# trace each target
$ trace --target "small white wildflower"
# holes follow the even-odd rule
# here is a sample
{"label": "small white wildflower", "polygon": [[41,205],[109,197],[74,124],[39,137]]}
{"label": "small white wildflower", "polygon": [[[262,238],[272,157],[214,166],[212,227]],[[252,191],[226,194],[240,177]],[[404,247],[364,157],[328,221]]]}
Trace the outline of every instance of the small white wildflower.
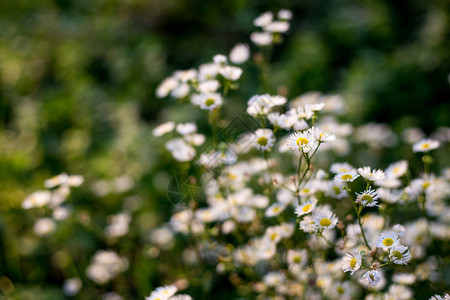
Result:
{"label": "small white wildflower", "polygon": [[438,140],[430,139],[422,139],[413,145],[413,152],[428,152],[437,148],[440,146],[440,142]]}
{"label": "small white wildflower", "polygon": [[345,272],[351,272],[351,276],[356,271],[360,269],[362,265],[363,256],[362,256],[361,252],[350,252],[352,253],[347,253],[343,258],[342,266],[342,270]]}
{"label": "small white wildflower", "polygon": [[231,62],[235,64],[241,64],[245,62],[249,59],[250,55],[249,45],[245,44],[238,44],[234,46],[230,52],[229,57]]}
{"label": "small white wildflower", "polygon": [[360,168],[358,168],[358,172],[365,180],[373,182],[374,181],[379,181],[384,179],[385,177],[385,173],[381,170],[375,170],[377,169],[371,170],[371,168],[367,166],[366,167]]}
{"label": "small white wildflower", "polygon": [[381,206],[379,205],[378,204],[378,200],[380,197],[375,190],[371,189],[370,190],[370,186],[369,189],[361,193],[356,193],[357,195],[356,201],[361,203],[364,207],[368,207]]}
{"label": "small white wildflower", "polygon": [[268,129],[258,129],[255,131],[254,138],[254,142],[256,149],[264,152],[265,151],[270,151],[274,144],[275,140],[272,130]]}
{"label": "small white wildflower", "polygon": [[374,287],[380,282],[381,278],[379,271],[375,270],[370,270],[363,275],[363,277],[366,281],[366,282],[370,287]]}
{"label": "small white wildflower", "polygon": [[400,239],[398,235],[395,231],[385,231],[381,233],[380,234],[377,239],[376,247],[385,248],[392,248],[398,244]]}
{"label": "small white wildflower", "polygon": [[273,37],[271,33],[265,32],[253,32],[250,36],[251,41],[256,45],[259,46],[267,46],[273,43]]}

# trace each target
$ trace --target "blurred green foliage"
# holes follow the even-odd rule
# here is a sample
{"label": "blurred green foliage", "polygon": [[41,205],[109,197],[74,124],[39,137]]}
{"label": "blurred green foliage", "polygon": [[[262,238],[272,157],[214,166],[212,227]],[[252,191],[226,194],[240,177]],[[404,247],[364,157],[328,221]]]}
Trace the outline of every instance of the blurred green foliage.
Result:
{"label": "blurred green foliage", "polygon": [[[360,124],[369,121],[389,123],[398,133],[409,126],[417,126],[429,133],[441,126],[450,124],[450,94],[449,83],[450,61],[450,2],[445,0],[422,1],[342,0],[263,1],[101,0],[0,1],[0,276],[6,276],[13,282],[16,299],[59,299],[63,297],[60,287],[65,277],[84,276],[84,270],[96,249],[110,247],[121,253],[129,253],[131,267],[108,287],[140,300],[166,278],[174,278],[177,272],[149,258],[145,248],[149,229],[168,219],[173,205],[166,200],[165,181],[178,171],[171,158],[150,134],[156,120],[188,121],[197,119],[198,111],[155,98],[154,91],[159,82],[175,70],[189,68],[210,60],[215,53],[227,53],[236,42],[249,42],[249,34],[253,31],[252,20],[261,12],[289,8],[295,13],[291,28],[283,44],[275,49],[271,74],[271,89],[274,94],[280,86],[287,87],[289,98],[311,90],[342,93],[350,107],[351,123]],[[129,237],[118,246],[102,239],[86,228],[77,229],[77,222],[59,229],[56,235],[43,241],[32,234],[33,215],[21,209],[21,202],[29,193],[42,188],[43,180],[62,172],[85,175],[87,188],[76,190],[71,197],[72,204],[89,212],[90,218],[105,226],[104,216],[125,208],[136,212]],[[239,84],[247,97],[235,99],[236,110],[242,109],[250,96],[260,91],[255,70],[250,66]],[[124,175],[133,177],[134,187],[123,192],[107,193],[95,192],[99,186],[111,186],[111,180]],[[96,299],[102,290],[87,280],[82,280],[87,291],[79,299]],[[58,250],[56,241],[65,241],[66,248]],[[70,259],[76,261],[77,271],[69,263]]]}

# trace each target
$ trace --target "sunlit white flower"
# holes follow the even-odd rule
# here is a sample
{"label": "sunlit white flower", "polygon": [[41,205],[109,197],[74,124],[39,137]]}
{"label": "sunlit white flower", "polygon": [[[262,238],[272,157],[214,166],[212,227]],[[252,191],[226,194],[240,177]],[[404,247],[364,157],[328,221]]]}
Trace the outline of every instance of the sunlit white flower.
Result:
{"label": "sunlit white flower", "polygon": [[45,218],[38,219],[34,225],[33,230],[36,235],[41,237],[48,236],[54,233],[56,229],[56,225],[53,219],[47,217]]}
{"label": "sunlit white flower", "polygon": [[447,293],[446,292],[443,296],[437,295],[437,294],[431,297],[429,300],[450,300],[450,295]]}
{"label": "sunlit white flower", "polygon": [[316,226],[318,230],[325,229],[330,229],[334,228],[337,224],[338,223],[338,219],[335,214],[330,211],[326,209],[320,208],[322,209],[318,209],[313,212],[312,217]]}
{"label": "sunlit white flower", "polygon": [[193,69],[188,69],[190,70],[182,70],[174,72],[174,74],[175,78],[176,78],[183,83],[185,83],[196,78],[197,74],[197,70]]}
{"label": "sunlit white flower", "polygon": [[283,21],[275,21],[263,27],[264,31],[268,32],[277,33],[282,33],[286,32],[289,28],[290,26],[289,22]]}
{"label": "sunlit white flower", "polygon": [[363,275],[363,277],[366,281],[366,282],[370,287],[374,287],[380,282],[381,278],[379,271],[375,270],[370,270]]}
{"label": "sunlit white flower", "polygon": [[287,9],[281,9],[278,13],[277,15],[279,19],[284,20],[288,20],[292,19],[292,11]]}
{"label": "sunlit white flower", "polygon": [[289,249],[287,253],[287,261],[289,265],[289,268],[292,268],[294,266],[302,266],[306,265],[307,261],[307,252],[305,249],[299,250]]}
{"label": "sunlit white flower", "polygon": [[219,81],[215,80],[205,80],[207,81],[200,82],[198,85],[198,90],[202,93],[212,93],[217,91],[220,86],[220,85]]}
{"label": "sunlit white flower", "polygon": [[176,126],[176,131],[182,135],[188,135],[196,132],[197,131],[197,127],[195,123],[189,122],[187,123],[181,123]]}
{"label": "sunlit white flower", "polygon": [[82,283],[80,279],[76,277],[74,278],[69,278],[64,281],[63,286],[63,292],[68,296],[73,296],[77,294],[80,290],[82,286]]}
{"label": "sunlit white flower", "polygon": [[37,191],[28,196],[22,203],[22,208],[27,209],[29,209],[35,207],[42,207],[50,203],[51,199],[51,192],[47,191]]}
{"label": "sunlit white flower", "polygon": [[153,133],[154,136],[161,136],[172,131],[175,127],[175,123],[171,121],[169,121],[164,123],[163,123],[154,128],[152,133]]}
{"label": "sunlit white flower", "polygon": [[362,264],[363,257],[361,252],[350,252],[352,253],[347,253],[343,258],[342,266],[342,270],[345,272],[351,272],[351,276],[353,273],[361,268]]}
{"label": "sunlit white flower", "polygon": [[238,80],[241,76],[243,71],[241,68],[233,66],[226,66],[222,68],[219,71],[220,74],[227,79],[234,81]]}
{"label": "sunlit white flower", "polygon": [[216,77],[219,71],[220,67],[218,64],[214,63],[206,63],[208,64],[203,64],[199,66],[198,79],[201,82],[209,80],[213,80],[217,78]]}
{"label": "sunlit white flower", "polygon": [[400,244],[397,244],[391,248],[389,254],[390,260],[396,264],[407,264],[411,259],[411,252],[409,248]]}
{"label": "sunlit white flower", "polygon": [[413,145],[413,152],[428,152],[437,148],[440,146],[440,142],[438,140],[430,139],[422,139]]}
{"label": "sunlit white flower", "polygon": [[213,57],[213,59],[214,63],[218,65],[222,65],[226,63],[227,63],[227,58],[226,56],[221,54],[218,54]]}
{"label": "sunlit white flower", "polygon": [[342,172],[335,175],[334,180],[338,182],[352,182],[357,178],[359,177],[358,173],[354,170],[347,170],[349,171]]}
{"label": "sunlit white flower", "polygon": [[290,135],[288,138],[287,146],[291,148],[291,150],[302,151],[303,153],[307,153],[311,151],[311,150],[315,150],[317,146],[317,143],[315,139],[312,134],[308,131],[303,131],[305,132],[296,132]]}
{"label": "sunlit white flower", "polygon": [[168,77],[158,86],[156,90],[156,94],[158,98],[163,98],[169,95],[170,92],[176,88],[179,84],[179,82],[176,78],[172,77]]}
{"label": "sunlit white flower", "polygon": [[211,111],[217,107],[221,106],[223,102],[223,100],[221,95],[217,93],[204,93],[200,94],[196,94],[191,97],[191,100],[193,104],[198,106],[202,109]]}
{"label": "sunlit white flower", "polygon": [[264,12],[256,18],[255,18],[253,22],[254,26],[261,27],[262,27],[266,26],[272,22],[273,18],[273,13],[271,12]]}
{"label": "sunlit white flower", "polygon": [[316,198],[311,198],[303,203],[295,209],[295,214],[300,217],[301,216],[312,212],[316,206],[317,200]]}
{"label": "sunlit white flower", "polygon": [[189,93],[190,92],[190,88],[188,84],[184,83],[182,83],[172,90],[170,94],[173,98],[180,99],[186,97]]}
{"label": "sunlit white flower", "polygon": [[251,41],[255,44],[259,46],[267,46],[273,43],[273,37],[271,33],[265,32],[253,32],[250,36]]}
{"label": "sunlit white flower", "polygon": [[379,206],[378,204],[378,200],[380,197],[375,190],[371,189],[370,190],[370,186],[369,189],[361,193],[356,193],[357,195],[356,201],[361,203],[364,207],[370,207]]}
{"label": "sunlit white flower", "polygon": [[408,162],[405,160],[401,160],[403,161],[400,161],[390,164],[386,170],[386,173],[387,177],[392,177],[399,178],[403,176],[407,172],[408,168]]}
{"label": "sunlit white flower", "polygon": [[144,298],[147,300],[155,300],[159,299],[162,300],[166,300],[172,297],[177,291],[178,290],[176,286],[174,285],[166,285],[168,286],[164,286],[156,288],[150,295],[151,296]]}
{"label": "sunlit white flower", "polygon": [[351,171],[356,171],[356,170],[353,166],[348,163],[344,162],[345,163],[333,163],[330,168],[330,170],[331,172],[336,174]]}
{"label": "sunlit white flower", "polygon": [[399,243],[400,239],[398,235],[395,231],[385,231],[381,233],[380,234],[377,239],[376,247],[384,248],[385,249],[389,248],[391,249],[397,245]]}
{"label": "sunlit white flower", "polygon": [[385,178],[385,174],[384,171],[375,169],[371,170],[371,168],[367,166],[366,167],[360,168],[358,168],[358,172],[365,180],[370,181],[377,181],[382,180]]}
{"label": "sunlit white flower", "polygon": [[284,274],[280,272],[269,272],[264,276],[263,280],[266,285],[272,287],[276,287],[274,286],[280,285],[284,283],[286,278]]}
{"label": "sunlit white flower", "polygon": [[266,209],[265,214],[266,217],[272,217],[280,215],[281,211],[282,213],[286,207],[283,203],[282,203],[277,202],[273,204]]}
{"label": "sunlit white flower", "polygon": [[255,131],[254,138],[254,144],[257,150],[264,151],[270,151],[274,144],[275,140],[272,130],[268,129],[258,129]]}
{"label": "sunlit white flower", "polygon": [[249,45],[245,44],[238,44],[234,46],[230,52],[229,57],[231,62],[235,64],[241,64],[245,62],[249,59],[250,55]]}
{"label": "sunlit white flower", "polygon": [[310,133],[313,135],[316,140],[323,143],[324,142],[334,141],[336,138],[336,136],[327,132],[322,131],[322,130],[317,127],[311,127],[313,128],[309,129]]}

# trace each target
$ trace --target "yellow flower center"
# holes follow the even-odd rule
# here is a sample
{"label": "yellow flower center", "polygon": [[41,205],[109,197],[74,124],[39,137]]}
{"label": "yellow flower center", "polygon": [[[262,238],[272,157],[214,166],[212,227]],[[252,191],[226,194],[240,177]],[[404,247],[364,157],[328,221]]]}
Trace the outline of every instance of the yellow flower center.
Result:
{"label": "yellow flower center", "polygon": [[266,146],[268,142],[268,139],[265,137],[260,137],[259,139],[258,137],[257,143],[262,146]]}
{"label": "yellow flower center", "polygon": [[273,242],[276,238],[277,236],[277,234],[276,233],[272,233],[272,235],[270,237]]}
{"label": "yellow flower center", "polygon": [[311,190],[309,189],[305,188],[301,190],[303,193],[307,193]]}
{"label": "yellow flower center", "polygon": [[394,240],[390,238],[386,238],[381,242],[386,246],[391,246],[394,242]]}
{"label": "yellow flower center", "polygon": [[425,144],[422,144],[422,148],[425,149],[429,148],[431,146],[427,143],[423,143]]}
{"label": "yellow flower center", "polygon": [[429,181],[425,181],[422,186],[424,190],[428,188],[430,186],[430,182]]}
{"label": "yellow flower center", "polygon": [[294,256],[293,262],[297,264],[301,263],[301,257],[300,256],[296,256],[295,258]]}
{"label": "yellow flower center", "polygon": [[350,263],[350,267],[353,269],[355,269],[357,262],[357,258],[352,258],[354,259],[351,259]]}
{"label": "yellow flower center", "polygon": [[399,173],[400,169],[399,167],[395,167],[393,171],[394,175],[395,174]]}
{"label": "yellow flower center", "polygon": [[346,174],[342,175],[341,179],[344,180],[352,180],[353,178],[353,176],[349,174]]}
{"label": "yellow flower center", "polygon": [[341,188],[340,188],[337,186],[333,186],[333,190],[336,195],[339,195],[341,192]]}
{"label": "yellow flower center", "polygon": [[311,204],[308,204],[304,206],[302,210],[304,212],[308,212],[311,208]]}
{"label": "yellow flower center", "polygon": [[229,178],[233,180],[237,179],[237,176],[231,173],[228,175]]}
{"label": "yellow flower center", "polygon": [[344,294],[345,290],[342,286],[339,286],[336,290],[338,294]]}
{"label": "yellow flower center", "polygon": [[276,213],[280,211],[280,207],[275,207],[274,209],[273,207],[273,212],[275,212]]}
{"label": "yellow flower center", "polygon": [[210,106],[214,104],[215,102],[215,100],[211,98],[210,98],[206,100],[205,103],[206,106]]}
{"label": "yellow flower center", "polygon": [[327,218],[324,218],[320,220],[319,224],[324,227],[327,227],[331,225],[331,220]]}
{"label": "yellow flower center", "polygon": [[301,137],[297,139],[296,143],[298,146],[302,146],[307,144],[309,143],[308,139],[304,138],[305,137]]}
{"label": "yellow flower center", "polygon": [[401,259],[403,258],[403,254],[401,252],[397,251],[393,251],[392,255],[396,258],[400,260]]}
{"label": "yellow flower center", "polygon": [[372,203],[374,199],[373,198],[372,196],[365,194],[361,197],[361,200],[365,202],[370,204],[371,203]]}

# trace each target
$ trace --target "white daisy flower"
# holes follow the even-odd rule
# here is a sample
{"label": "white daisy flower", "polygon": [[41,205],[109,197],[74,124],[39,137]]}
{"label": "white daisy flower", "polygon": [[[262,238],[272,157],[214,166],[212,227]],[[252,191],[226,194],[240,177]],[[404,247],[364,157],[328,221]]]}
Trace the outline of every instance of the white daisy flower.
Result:
{"label": "white daisy flower", "polygon": [[264,12],[256,18],[254,19],[253,24],[255,26],[259,27],[263,27],[268,25],[272,22],[273,18],[273,13],[271,12]]}
{"label": "white daisy flower", "polygon": [[177,291],[178,290],[176,286],[174,285],[166,285],[168,286],[164,286],[156,288],[150,295],[149,297],[146,297],[146,300],[154,300],[158,299],[162,300],[166,300],[173,296]]}
{"label": "white daisy flower", "polygon": [[305,202],[301,205],[295,209],[295,214],[299,217],[306,214],[311,213],[314,209],[316,205],[317,201],[316,197],[311,199]]}
{"label": "white daisy flower", "polygon": [[175,127],[175,123],[171,121],[170,121],[163,123],[154,128],[152,132],[154,136],[161,136],[172,131]]}
{"label": "white daisy flower", "polygon": [[283,21],[275,21],[263,27],[264,31],[274,33],[283,33],[289,30],[290,26],[289,22]]}
{"label": "white daisy flower", "polygon": [[257,150],[264,151],[270,151],[274,144],[275,140],[272,130],[268,129],[258,129],[255,131],[254,138],[254,143]]}
{"label": "white daisy flower", "polygon": [[400,244],[396,244],[398,245],[393,246],[390,250],[389,256],[392,262],[396,264],[402,264],[406,265],[411,259],[411,252],[409,248]]}
{"label": "white daisy flower", "polygon": [[378,204],[378,200],[380,197],[375,190],[371,189],[370,190],[370,186],[369,189],[361,193],[356,193],[357,196],[356,201],[361,203],[364,207],[368,207],[381,206],[379,205]]}
{"label": "white daisy flower", "polygon": [[342,172],[335,175],[334,180],[338,182],[352,182],[357,178],[359,177],[358,173],[354,170],[347,170],[349,171]]}
{"label": "white daisy flower", "polygon": [[363,275],[363,277],[366,281],[366,282],[370,287],[374,287],[380,282],[381,278],[379,271],[375,270],[370,270]]}
{"label": "white daisy flower", "polygon": [[230,52],[229,57],[231,62],[235,64],[241,64],[245,62],[249,59],[250,55],[249,45],[245,44],[238,44],[234,46]]}
{"label": "white daisy flower", "polygon": [[445,293],[444,296],[437,295],[437,294],[431,297],[429,300],[450,300],[450,295],[447,293]]}
{"label": "white daisy flower", "polygon": [[380,234],[377,239],[376,247],[385,248],[383,249],[391,248],[391,249],[398,244],[399,244],[400,239],[397,232],[393,231],[385,231],[381,233]]}
{"label": "white daisy flower", "polygon": [[282,9],[278,12],[277,16],[279,19],[284,20],[288,20],[292,19],[292,11],[287,9]]}
{"label": "white daisy flower", "polygon": [[403,161],[400,161],[390,164],[386,170],[386,173],[387,177],[392,177],[399,178],[403,176],[407,172],[408,168],[408,162],[405,160],[401,160]]}
{"label": "white daisy flower", "polygon": [[174,77],[176,78],[183,83],[185,83],[192,80],[196,78],[197,74],[197,70],[193,69],[188,69],[190,70],[181,70],[174,72]]}
{"label": "white daisy flower", "polygon": [[428,152],[439,147],[440,146],[440,142],[438,140],[430,139],[422,139],[413,145],[413,152]]}
{"label": "white daisy flower", "polygon": [[267,32],[253,32],[252,34],[251,32],[250,38],[253,43],[258,46],[267,46],[272,44],[273,42],[273,36],[271,33]]}
{"label": "white daisy flower", "polygon": [[312,127],[309,131],[314,137],[317,141],[322,142],[334,141],[336,138],[337,137],[333,134],[328,133],[323,131],[317,127]]}
{"label": "white daisy flower", "polygon": [[344,162],[345,163],[333,163],[330,168],[330,171],[335,174],[336,174],[353,170],[356,171],[356,170],[353,166],[348,163]]}
{"label": "white daisy flower", "polygon": [[207,81],[200,82],[198,86],[198,90],[202,93],[213,93],[217,91],[220,86],[220,85],[219,81],[215,80],[205,80]]}
{"label": "white daisy flower", "polygon": [[206,63],[208,64],[203,64],[199,66],[198,79],[199,81],[203,82],[209,80],[214,80],[216,77],[219,71],[220,66],[214,63]]}
{"label": "white daisy flower", "polygon": [[213,57],[213,62],[217,65],[222,65],[227,63],[227,57],[225,55],[221,54],[218,54]]}
{"label": "white daisy flower", "polygon": [[219,73],[225,78],[229,80],[234,81],[238,80],[241,76],[243,71],[241,68],[233,66],[225,66],[219,70]]}
{"label": "white daisy flower", "polygon": [[265,214],[266,217],[272,217],[280,215],[281,211],[282,213],[286,207],[283,203],[282,203],[277,202],[273,204],[266,209]]}
{"label": "white daisy flower", "polygon": [[305,106],[305,110],[311,111],[315,112],[320,111],[324,108],[325,104],[323,103],[316,103],[312,104],[306,104]]}
{"label": "white daisy flower", "polygon": [[157,88],[156,91],[156,96],[159,98],[163,98],[168,96],[171,91],[175,89],[179,85],[179,81],[175,78],[173,77],[169,77],[165,79],[164,80]]}
{"label": "white daisy flower", "polygon": [[221,106],[223,104],[223,100],[221,95],[217,93],[203,93],[201,94],[194,94],[191,98],[191,102],[195,105],[199,106],[201,109],[206,110],[212,111],[214,109]]}
{"label": "white daisy flower", "polygon": [[42,207],[48,204],[51,200],[51,196],[52,196],[50,191],[42,190],[44,191],[39,191],[35,192],[30,195],[24,200],[22,204],[22,208],[27,209],[29,209],[35,207]]}
{"label": "white daisy flower", "polygon": [[294,266],[301,266],[299,267],[306,265],[307,261],[307,252],[305,249],[299,250],[289,249],[287,253],[287,261],[290,269],[291,268]]}
{"label": "white daisy flower", "polygon": [[311,216],[305,216],[302,220],[299,225],[299,228],[303,231],[308,233],[312,233],[317,231],[317,227],[315,223],[315,222]]}
{"label": "white daisy flower", "polygon": [[334,228],[337,224],[338,223],[338,219],[335,214],[330,211],[329,210],[322,207],[322,208],[315,210],[313,214],[312,213],[312,217],[317,228],[317,230],[326,229],[330,229]]}
{"label": "white daisy flower", "polygon": [[296,132],[292,134],[288,137],[288,141],[287,146],[291,148],[291,150],[304,151],[302,152],[307,153],[316,148],[317,143],[311,133],[307,131],[303,132]]}
{"label": "white daisy flower", "polygon": [[358,168],[358,172],[365,180],[373,182],[374,181],[379,181],[384,179],[385,178],[385,174],[384,171],[380,170],[375,170],[377,169],[371,170],[371,168],[367,166],[366,167],[360,168]]}
{"label": "white daisy flower", "polygon": [[181,123],[176,126],[176,131],[182,135],[188,135],[197,132],[197,127],[195,123],[189,122],[187,123]]}
{"label": "white daisy flower", "polygon": [[362,256],[361,252],[350,252],[352,253],[348,253],[343,257],[342,270],[345,272],[351,272],[351,276],[356,271],[360,269],[362,265],[363,256]]}

